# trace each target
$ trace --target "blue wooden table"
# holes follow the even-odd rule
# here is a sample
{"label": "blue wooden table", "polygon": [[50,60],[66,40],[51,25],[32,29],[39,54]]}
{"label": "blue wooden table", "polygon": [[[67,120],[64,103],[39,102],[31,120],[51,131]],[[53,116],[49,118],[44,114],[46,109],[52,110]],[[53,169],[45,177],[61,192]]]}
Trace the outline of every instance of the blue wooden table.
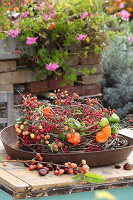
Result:
{"label": "blue wooden table", "polygon": [[[13,200],[17,199],[44,200],[75,200],[73,199],[80,200],[94,200],[95,191],[102,190],[106,190],[115,196],[119,200],[133,200],[133,170],[124,170],[123,167],[117,169],[112,165],[100,167],[91,168],[91,172],[104,176],[107,180],[100,184],[91,184],[84,181],[78,182],[72,179],[72,175],[66,175],[56,176],[51,172],[43,177],[38,175],[38,171],[30,171],[21,164],[15,163],[9,163],[7,167],[3,167],[0,163],[0,200]],[[0,142],[0,154],[3,160],[6,159],[7,155],[2,144]],[[127,162],[133,164],[133,151],[128,158],[128,159],[118,164],[122,166]],[[132,134],[133,136],[133,131]]]}

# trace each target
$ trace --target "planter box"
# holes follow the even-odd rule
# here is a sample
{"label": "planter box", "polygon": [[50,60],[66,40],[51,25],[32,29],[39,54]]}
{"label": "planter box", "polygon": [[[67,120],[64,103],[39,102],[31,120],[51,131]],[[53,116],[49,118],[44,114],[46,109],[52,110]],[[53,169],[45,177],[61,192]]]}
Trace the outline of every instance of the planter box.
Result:
{"label": "planter box", "polygon": [[35,47],[30,47],[29,49],[29,46],[28,46],[19,40],[19,37],[14,38],[8,37],[7,36],[6,40],[0,40],[0,60],[8,60],[17,59],[21,58],[21,55],[19,54],[12,53],[15,52],[17,50],[21,50],[22,54],[26,54],[33,55],[35,52]]}
{"label": "planter box", "polygon": [[[76,83],[72,86],[67,83],[65,87],[61,87],[61,83],[63,82],[63,78],[48,78],[45,76],[37,83],[36,79],[39,73],[34,71],[32,67],[27,65],[22,65],[18,62],[22,55],[12,53],[19,49],[22,51],[22,54],[26,54],[33,55],[36,51],[35,47],[30,48],[25,44],[19,41],[19,38],[13,38],[9,37],[5,40],[0,40],[0,91],[13,91],[14,85],[18,90],[22,90],[22,92],[35,94],[35,95],[39,94],[44,96],[46,91],[51,91],[60,88],[63,90],[69,90],[71,96],[73,92],[77,93],[81,96],[95,95],[98,96],[101,92],[101,73],[103,73],[103,68],[101,62],[101,54],[90,53],[87,58],[85,58],[79,54],[71,56],[65,61],[73,68],[86,68],[91,71],[94,66],[96,69],[96,73],[91,75],[91,72],[87,78],[84,74],[78,73],[78,79]],[[18,96],[17,97],[17,102],[21,104],[21,97],[19,101]]]}

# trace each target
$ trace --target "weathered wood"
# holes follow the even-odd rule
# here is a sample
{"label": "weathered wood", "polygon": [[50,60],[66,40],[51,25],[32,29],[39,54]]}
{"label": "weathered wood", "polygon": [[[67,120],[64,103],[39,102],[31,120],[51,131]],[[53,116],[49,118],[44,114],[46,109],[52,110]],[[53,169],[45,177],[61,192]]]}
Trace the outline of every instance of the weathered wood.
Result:
{"label": "weathered wood", "polygon": [[13,97],[13,92],[0,92],[0,101],[1,103],[5,103],[6,107],[5,110],[6,114],[6,118],[0,118],[0,123],[7,123],[7,125],[12,125],[14,121],[13,105],[14,104]]}
{"label": "weathered wood", "polygon": [[[17,84],[24,83],[35,82],[37,78],[37,77],[39,74],[31,69],[27,69],[29,68],[25,69],[19,70],[13,72],[3,73],[0,74],[0,84]],[[46,76],[45,76],[41,79],[44,80],[45,80]]]}
{"label": "weathered wood", "polygon": [[101,79],[101,74],[95,74],[97,75],[92,75],[84,76],[86,75],[81,75],[81,83],[87,85],[87,84],[92,85],[90,84],[100,83]]}
{"label": "weathered wood", "polygon": [[0,61],[0,73],[12,71],[15,71],[16,69],[16,61],[14,60],[10,61]]}
{"label": "weathered wood", "polygon": [[0,123],[7,123],[8,122],[7,118],[0,118]]}
{"label": "weathered wood", "polygon": [[0,84],[0,91],[11,92],[13,92],[13,84]]}
{"label": "weathered wood", "polygon": [[14,124],[14,116],[13,107],[14,103],[13,98],[13,93],[9,93],[8,91],[7,96],[7,124],[10,125]]}

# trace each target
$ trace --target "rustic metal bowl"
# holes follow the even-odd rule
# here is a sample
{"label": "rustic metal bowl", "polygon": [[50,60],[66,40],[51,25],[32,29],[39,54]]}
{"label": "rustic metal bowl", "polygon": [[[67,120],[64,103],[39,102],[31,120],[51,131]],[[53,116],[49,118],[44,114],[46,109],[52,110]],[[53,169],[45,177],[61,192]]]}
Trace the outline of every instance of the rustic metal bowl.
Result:
{"label": "rustic metal bowl", "polygon": [[[80,164],[82,159],[85,159],[87,162],[89,166],[100,166],[112,164],[120,162],[125,160],[133,150],[133,139],[126,136],[124,136],[127,141],[129,142],[129,146],[124,147],[115,149],[113,150],[109,150],[93,152],[78,152],[63,154],[47,153],[43,153],[42,156],[47,163],[47,161],[49,162],[58,163],[62,164],[69,161],[72,162],[76,162],[74,163]],[[8,155],[15,159],[19,159],[24,160],[31,159],[37,154],[33,152],[29,152],[18,149],[17,145],[18,143],[16,131],[14,126],[10,126],[8,127],[7,127],[1,131],[1,139],[3,143],[5,149]]]}

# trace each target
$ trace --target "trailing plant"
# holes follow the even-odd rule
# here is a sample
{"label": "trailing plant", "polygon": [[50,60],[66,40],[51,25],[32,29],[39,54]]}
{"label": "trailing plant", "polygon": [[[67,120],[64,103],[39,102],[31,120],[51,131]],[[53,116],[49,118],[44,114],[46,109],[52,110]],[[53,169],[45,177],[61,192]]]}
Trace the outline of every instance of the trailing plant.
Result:
{"label": "trailing plant", "polygon": [[26,42],[26,44],[30,46],[33,45],[37,47],[37,53],[32,59],[37,65],[36,70],[40,70],[40,76],[46,75],[50,76],[54,74],[57,76],[63,76],[64,80],[70,82],[72,85],[77,78],[77,73],[81,72],[87,75],[90,71],[86,69],[76,69],[68,64],[67,65],[67,60],[69,60],[69,56],[73,56],[76,55],[80,57],[87,57],[88,53],[92,52],[97,53],[101,52],[106,44],[106,37],[108,33],[105,29],[105,24],[107,25],[115,17],[111,16],[108,16],[106,11],[105,0],[93,0],[95,1],[87,0],[76,0],[72,1],[68,0],[48,1],[22,1],[19,4],[17,0],[15,1],[10,1],[10,5],[8,1],[4,1],[3,6],[0,7],[0,24],[1,30],[0,37],[5,38],[8,36],[15,38],[15,37],[19,36],[21,41]]}
{"label": "trailing plant", "polygon": [[128,113],[132,114],[133,112],[133,46],[132,37],[127,38],[127,34],[126,36],[117,36],[107,49],[103,52],[103,64],[104,70],[105,72],[102,80],[102,84],[104,96],[104,101],[105,105],[109,105],[117,110],[118,113],[121,118],[125,117]]}

